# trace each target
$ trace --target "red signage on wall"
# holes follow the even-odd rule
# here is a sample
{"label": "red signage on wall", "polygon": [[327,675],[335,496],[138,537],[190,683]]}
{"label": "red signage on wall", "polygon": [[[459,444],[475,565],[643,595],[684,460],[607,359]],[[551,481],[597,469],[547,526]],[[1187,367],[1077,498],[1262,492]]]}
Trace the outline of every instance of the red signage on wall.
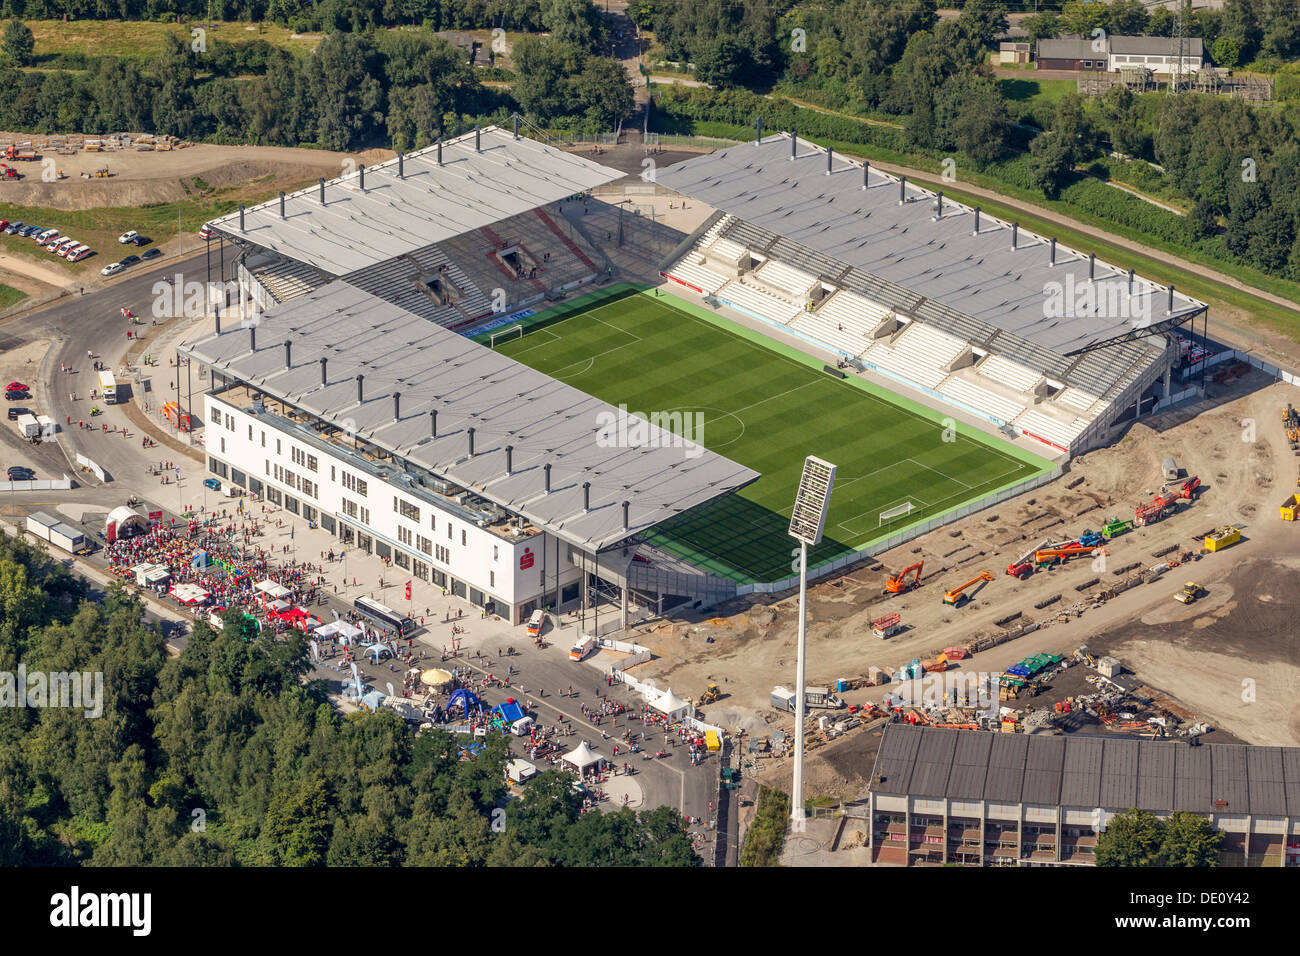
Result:
{"label": "red signage on wall", "polygon": [[409,580],[405,585],[405,599],[409,601],[411,600],[411,583]]}
{"label": "red signage on wall", "polygon": [[522,571],[530,568],[534,565],[534,556],[530,548],[526,547],[520,558],[519,566]]}

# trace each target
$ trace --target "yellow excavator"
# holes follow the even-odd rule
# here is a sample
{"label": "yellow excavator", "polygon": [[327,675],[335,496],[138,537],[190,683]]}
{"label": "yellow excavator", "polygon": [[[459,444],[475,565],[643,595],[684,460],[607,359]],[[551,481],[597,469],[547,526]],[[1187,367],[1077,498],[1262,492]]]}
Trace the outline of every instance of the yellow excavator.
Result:
{"label": "yellow excavator", "polygon": [[717,682],[712,682],[707,685],[706,691],[700,697],[697,706],[700,706],[719,701],[722,696]]}

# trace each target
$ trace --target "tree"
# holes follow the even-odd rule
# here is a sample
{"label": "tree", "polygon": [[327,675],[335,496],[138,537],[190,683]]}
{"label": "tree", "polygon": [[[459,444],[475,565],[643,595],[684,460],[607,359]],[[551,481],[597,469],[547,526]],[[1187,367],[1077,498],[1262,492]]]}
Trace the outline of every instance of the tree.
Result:
{"label": "tree", "polygon": [[605,48],[608,43],[608,33],[604,23],[603,13],[597,10],[589,0],[546,0],[542,12],[542,22],[554,41],[565,43],[570,43],[589,53],[594,53]]}
{"label": "tree", "polygon": [[940,90],[936,98],[935,121],[942,133],[944,148],[955,148],[981,162],[993,162],[1002,156],[1010,126],[1010,118],[1006,102],[997,83],[991,78],[966,74],[950,78]]}
{"label": "tree", "polygon": [[695,58],[695,77],[698,81],[720,89],[741,85],[748,71],[748,58],[745,51],[736,40],[728,36],[719,36],[703,44]]}
{"label": "tree", "polygon": [[1021,23],[1022,28],[1034,42],[1047,38],[1054,38],[1061,30],[1060,19],[1058,14],[1052,11],[1045,10],[1026,17]]}
{"label": "tree", "polygon": [[1185,220],[1189,236],[1195,240],[1209,237],[1217,233],[1218,229],[1217,214],[1214,205],[1206,199],[1202,198],[1196,201]]}
{"label": "tree", "polygon": [[34,38],[31,30],[22,20],[12,19],[6,26],[3,38],[3,51],[6,57],[17,66],[29,66],[33,60],[34,46]]}
{"label": "tree", "polygon": [[1095,857],[1097,866],[1115,867],[1160,866],[1163,835],[1161,822],[1151,811],[1132,809],[1112,817],[1107,827],[1098,840]]}
{"label": "tree", "polygon": [[1213,42],[1211,53],[1214,63],[1222,68],[1232,69],[1239,65],[1241,58],[1242,48],[1240,39],[1232,36],[1221,36]]}
{"label": "tree", "polygon": [[1048,199],[1055,199],[1072,177],[1073,169],[1071,161],[1072,147],[1059,132],[1053,131],[1038,135],[1031,143],[1030,177],[1031,185],[1042,192]]}
{"label": "tree", "polygon": [[1204,816],[1184,811],[1176,811],[1164,823],[1164,834],[1162,853],[1166,865],[1172,867],[1213,867],[1218,865],[1218,854],[1224,839],[1224,832],[1217,830]]}
{"label": "tree", "polygon": [[990,47],[998,36],[1005,34],[1008,28],[1005,5],[999,0],[965,0],[959,18],[959,23],[963,28],[967,36],[974,38],[984,47]]}

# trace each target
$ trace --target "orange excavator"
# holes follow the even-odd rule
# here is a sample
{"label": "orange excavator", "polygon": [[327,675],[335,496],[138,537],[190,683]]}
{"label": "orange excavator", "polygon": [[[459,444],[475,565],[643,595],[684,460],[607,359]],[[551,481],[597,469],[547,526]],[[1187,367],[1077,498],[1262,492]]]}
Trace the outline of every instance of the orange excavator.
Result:
{"label": "orange excavator", "polygon": [[[920,585],[921,573],[924,562],[917,562],[898,573],[888,576],[885,584],[886,592],[893,594],[903,593]],[[911,583],[907,583],[907,576],[914,571],[915,575]]]}
{"label": "orange excavator", "polygon": [[986,570],[967,582],[945,593],[943,599],[945,605],[957,606],[970,597],[963,593],[968,588],[980,582],[990,582],[994,580],[992,572]]}

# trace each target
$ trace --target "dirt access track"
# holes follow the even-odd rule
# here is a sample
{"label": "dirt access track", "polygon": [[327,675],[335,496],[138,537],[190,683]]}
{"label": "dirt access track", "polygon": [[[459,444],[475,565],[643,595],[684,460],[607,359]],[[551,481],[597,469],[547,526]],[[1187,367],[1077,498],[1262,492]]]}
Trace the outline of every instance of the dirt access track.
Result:
{"label": "dirt access track", "polygon": [[[120,150],[49,156],[66,178],[51,182],[41,181],[42,162],[14,163],[24,174],[23,180],[0,182],[0,201],[65,210],[82,210],[105,207],[130,207],[192,199],[204,188],[193,183],[196,177],[213,190],[263,183],[268,191],[318,178],[336,178],[353,164],[369,165],[396,155],[384,149],[351,154],[302,148],[238,146],[197,144],[169,151]],[[108,178],[81,179],[81,172],[92,173],[104,167],[113,174]],[[23,141],[31,138],[30,134],[0,134],[0,139]]]}

